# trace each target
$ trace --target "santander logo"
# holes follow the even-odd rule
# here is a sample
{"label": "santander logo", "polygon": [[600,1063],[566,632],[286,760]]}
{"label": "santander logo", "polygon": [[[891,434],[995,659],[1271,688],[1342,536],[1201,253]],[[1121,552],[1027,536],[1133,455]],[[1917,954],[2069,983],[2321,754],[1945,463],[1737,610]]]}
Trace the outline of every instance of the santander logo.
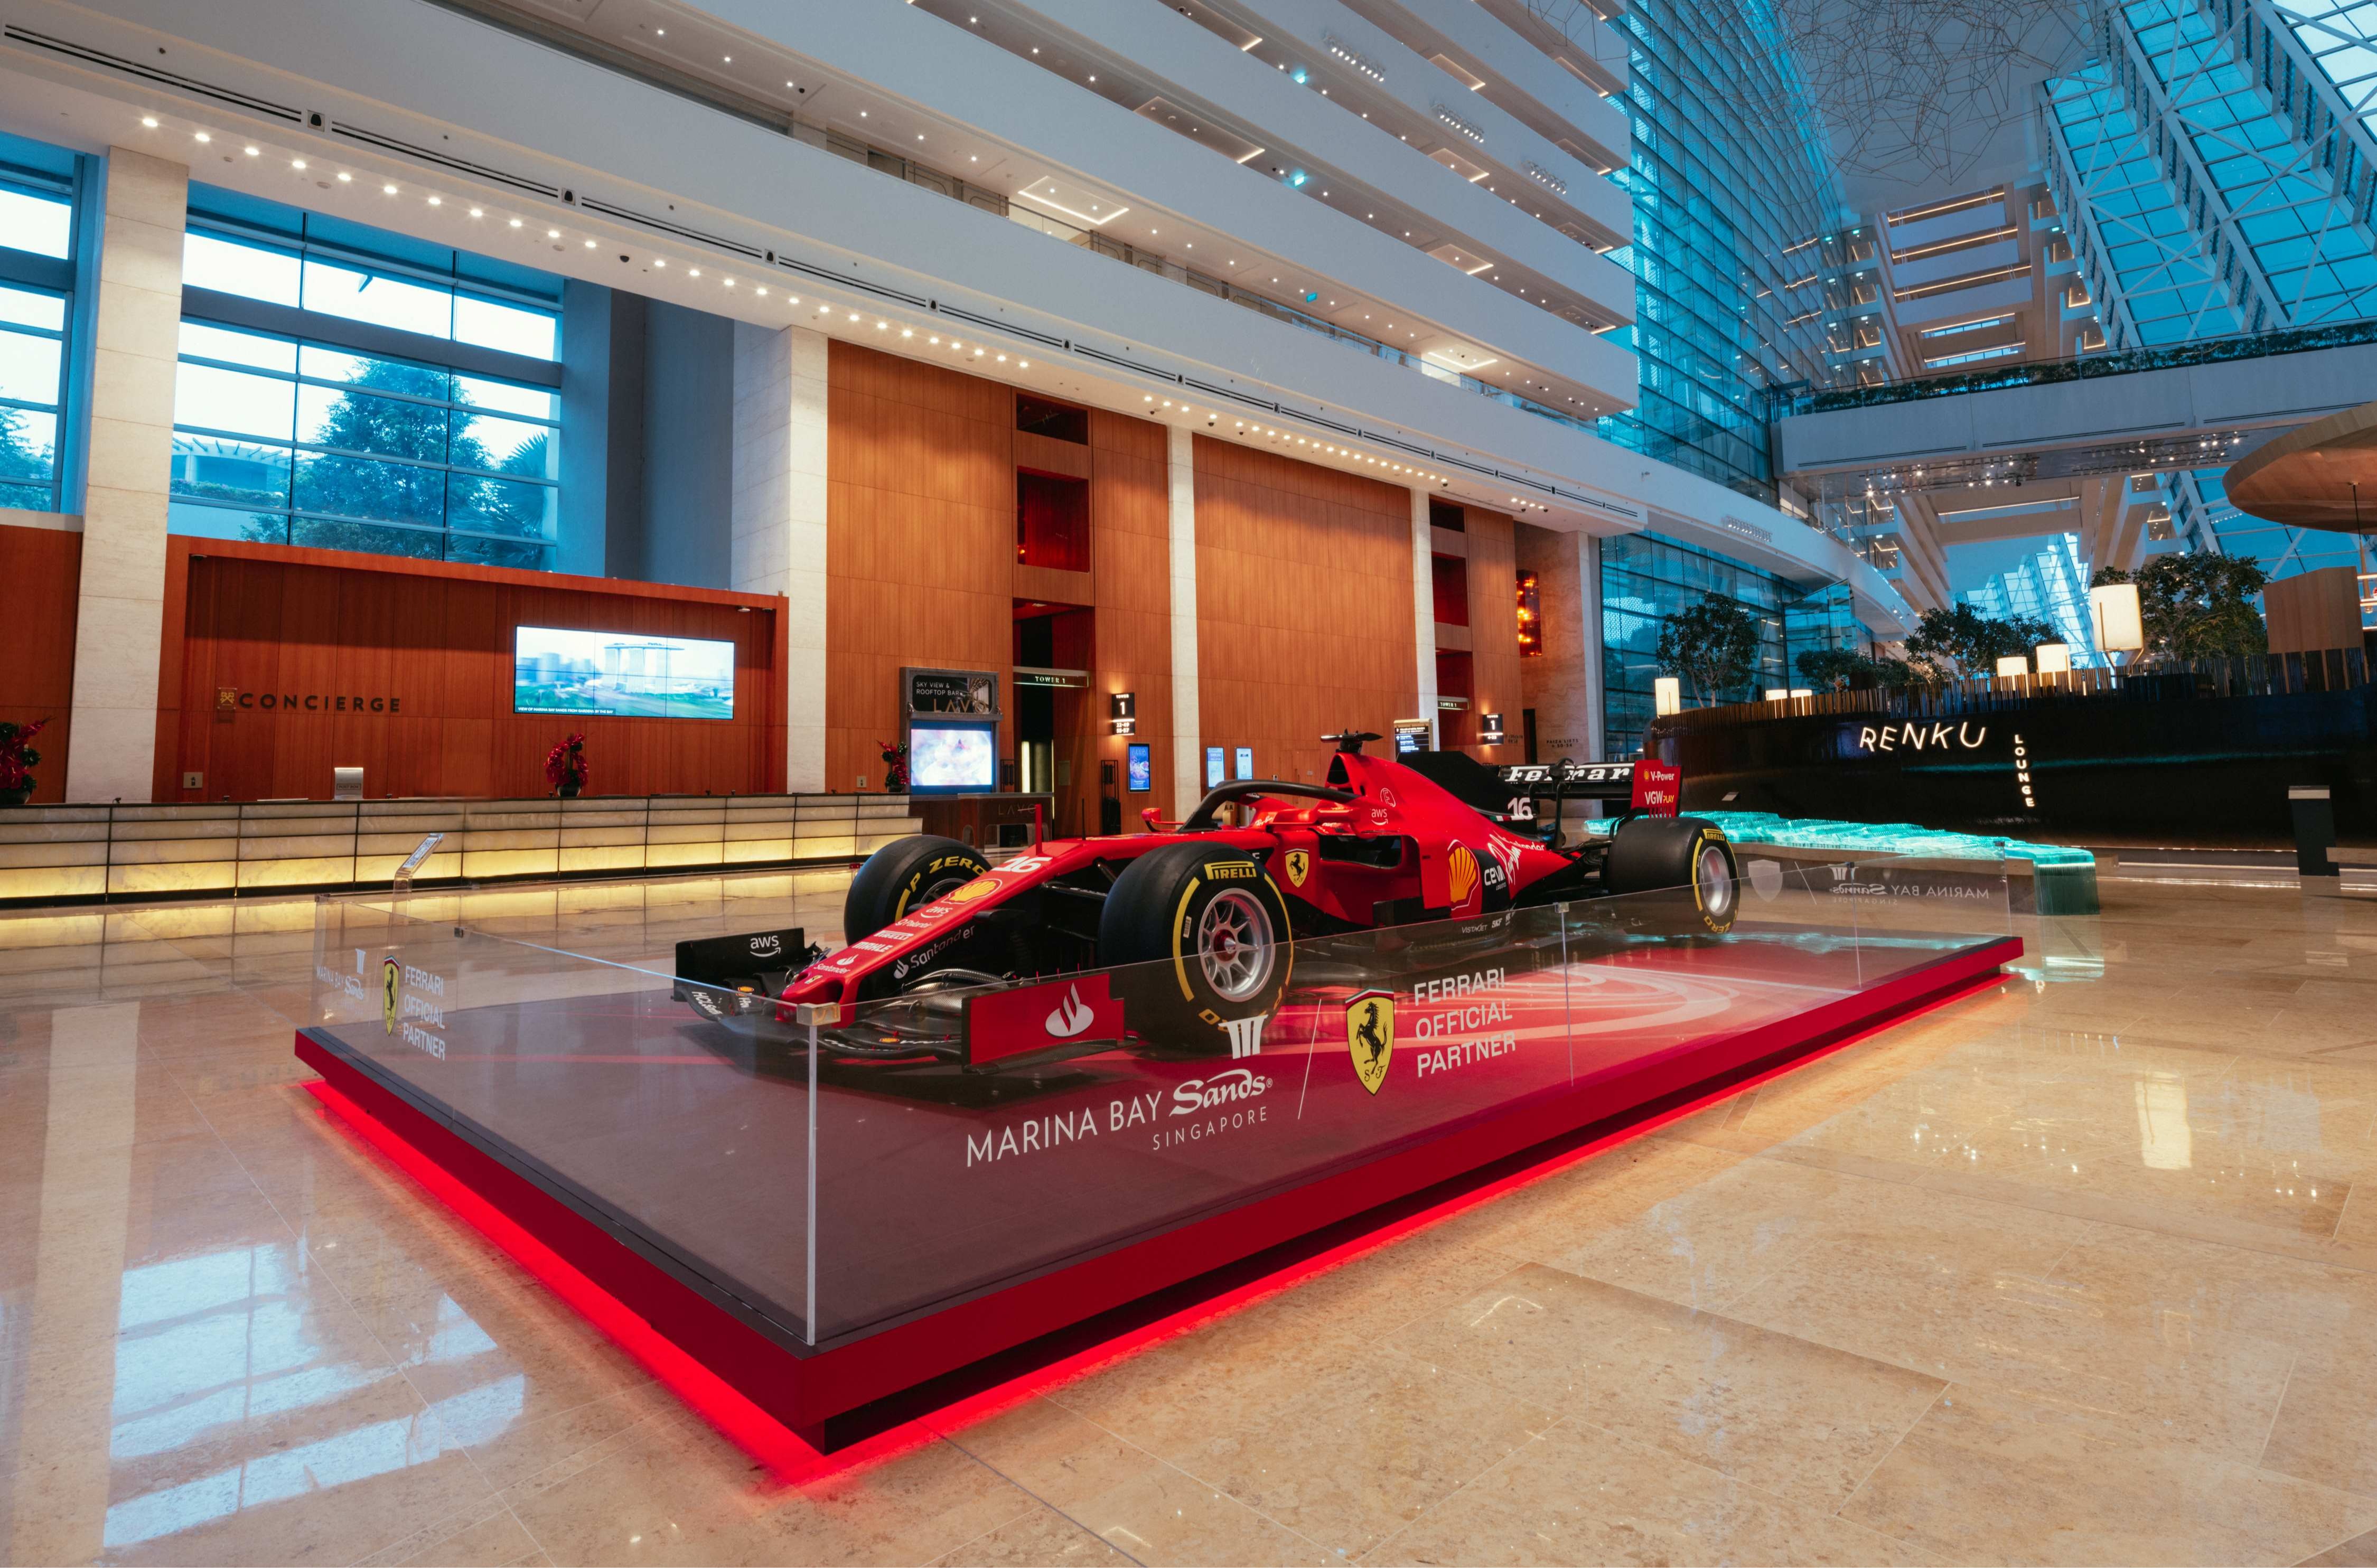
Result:
{"label": "santander logo", "polygon": [[1077,985],[1069,987],[1067,995],[1063,1002],[1045,1017],[1045,1031],[1052,1038],[1063,1039],[1080,1036],[1091,1028],[1095,1018],[1093,1009],[1082,1002]]}

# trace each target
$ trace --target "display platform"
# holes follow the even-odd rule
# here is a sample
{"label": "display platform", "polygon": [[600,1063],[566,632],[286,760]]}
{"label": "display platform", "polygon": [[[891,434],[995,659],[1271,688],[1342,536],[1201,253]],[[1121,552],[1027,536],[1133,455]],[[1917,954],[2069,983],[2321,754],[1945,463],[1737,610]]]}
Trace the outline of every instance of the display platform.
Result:
{"label": "display platform", "polygon": [[1749,863],[1741,917],[1728,935],[1683,934],[1693,912],[1678,893],[1645,895],[1295,943],[1277,1006],[1235,1032],[1229,1056],[1172,1050],[1154,1026],[1169,965],[1045,979],[976,992],[1081,1039],[1075,1055],[971,1068],[946,1062],[856,1060],[811,1047],[799,1024],[703,1017],[663,969],[601,963],[376,904],[325,901],[312,1017],[296,1040],[331,1102],[488,1206],[770,1417],[821,1448],[830,1418],[1535,1146],[1774,1067],[1985,980],[2018,954],[2003,897],[1873,898],[1869,869]]}

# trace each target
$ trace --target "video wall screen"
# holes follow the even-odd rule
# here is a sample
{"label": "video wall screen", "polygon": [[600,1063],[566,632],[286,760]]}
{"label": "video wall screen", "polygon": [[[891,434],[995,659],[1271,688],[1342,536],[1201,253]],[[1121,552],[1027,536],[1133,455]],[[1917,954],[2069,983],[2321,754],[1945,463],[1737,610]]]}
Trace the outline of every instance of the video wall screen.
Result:
{"label": "video wall screen", "polygon": [[909,789],[912,793],[983,793],[996,790],[998,778],[997,729],[995,721],[977,724],[939,724],[912,723],[909,727]]}
{"label": "video wall screen", "polygon": [[522,625],[516,627],[514,712],[722,720],[734,718],[735,658],[733,642],[638,634],[559,629]]}

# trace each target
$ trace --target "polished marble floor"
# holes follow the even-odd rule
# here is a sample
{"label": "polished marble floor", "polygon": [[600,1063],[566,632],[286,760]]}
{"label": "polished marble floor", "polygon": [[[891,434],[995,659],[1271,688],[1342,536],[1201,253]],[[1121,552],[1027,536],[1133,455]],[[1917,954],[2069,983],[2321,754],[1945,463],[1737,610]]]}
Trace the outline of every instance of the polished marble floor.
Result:
{"label": "polished marble floor", "polygon": [[[2101,918],[2017,922],[2033,953],[2007,982],[996,1409],[942,1420],[848,1469],[792,1480],[755,1464],[387,1164],[328,1123],[298,1085],[283,1009],[311,956],[305,905],[0,922],[0,1557],[12,1563],[781,1562],[2377,1562],[2377,900],[2108,882]],[[833,877],[511,897],[479,913],[636,960],[723,909],[746,925],[833,918]]]}

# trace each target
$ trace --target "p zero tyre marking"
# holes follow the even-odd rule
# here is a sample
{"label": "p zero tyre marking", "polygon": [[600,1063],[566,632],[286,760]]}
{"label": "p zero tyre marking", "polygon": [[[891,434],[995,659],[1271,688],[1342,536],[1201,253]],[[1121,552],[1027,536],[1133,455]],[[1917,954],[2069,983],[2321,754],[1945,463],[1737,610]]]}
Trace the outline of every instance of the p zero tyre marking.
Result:
{"label": "p zero tyre marking", "polygon": [[1190,984],[1186,966],[1186,959],[1188,944],[1184,940],[1187,931],[1187,911],[1189,901],[1202,884],[1202,875],[1192,875],[1185,887],[1172,921],[1172,944],[1176,979],[1184,999],[1193,1004],[1197,999]]}

